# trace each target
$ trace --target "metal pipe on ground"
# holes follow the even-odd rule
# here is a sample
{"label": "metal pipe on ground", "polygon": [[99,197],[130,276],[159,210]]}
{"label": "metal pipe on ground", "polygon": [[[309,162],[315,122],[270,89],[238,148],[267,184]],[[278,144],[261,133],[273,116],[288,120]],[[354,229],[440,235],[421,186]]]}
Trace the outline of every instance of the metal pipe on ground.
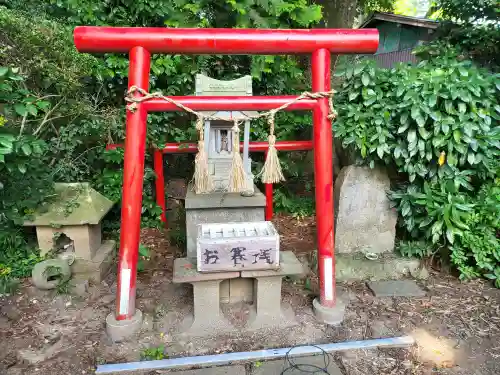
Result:
{"label": "metal pipe on ground", "polygon": [[415,344],[414,338],[410,336],[404,336],[400,337],[388,338],[325,344],[313,346],[301,346],[289,348],[269,349],[245,352],[228,353],[212,355],[186,357],[169,359],[148,361],[124,363],[100,365],[97,367],[96,374],[108,374],[135,371],[144,371],[186,368],[197,366],[205,367],[226,365],[241,362],[271,360],[275,360],[283,358],[288,354],[289,357],[300,357],[316,355],[326,352],[331,352],[358,349],[367,349],[379,347],[408,347]]}

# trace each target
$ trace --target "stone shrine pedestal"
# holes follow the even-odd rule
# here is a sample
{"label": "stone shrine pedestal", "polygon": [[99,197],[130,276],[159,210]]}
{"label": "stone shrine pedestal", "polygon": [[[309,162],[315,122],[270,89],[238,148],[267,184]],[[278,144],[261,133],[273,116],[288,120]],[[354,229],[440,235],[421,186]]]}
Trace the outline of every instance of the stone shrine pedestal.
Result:
{"label": "stone shrine pedestal", "polygon": [[[190,184],[185,199],[186,225],[187,249],[187,257],[195,264],[197,256],[197,246],[198,224],[241,222],[256,222],[265,220],[265,210],[266,198],[254,185],[254,195],[250,197],[245,197],[238,193],[216,192],[205,194],[195,194]],[[253,286],[250,279],[239,278],[222,281],[220,287],[220,299],[221,303],[248,302],[252,302],[253,290]]]}

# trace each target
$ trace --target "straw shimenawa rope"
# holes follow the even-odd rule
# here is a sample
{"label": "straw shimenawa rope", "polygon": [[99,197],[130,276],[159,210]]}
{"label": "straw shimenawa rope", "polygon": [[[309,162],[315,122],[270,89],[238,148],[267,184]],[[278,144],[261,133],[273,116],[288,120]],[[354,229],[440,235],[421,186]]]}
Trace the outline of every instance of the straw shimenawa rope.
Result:
{"label": "straw shimenawa rope", "polygon": [[276,183],[285,180],[277,153],[277,150],[275,146],[276,138],[274,134],[275,122],[275,111],[270,111],[268,118],[269,129],[268,143],[269,145],[264,166],[260,174],[261,180],[266,183]]}
{"label": "straw shimenawa rope", "polygon": [[[194,188],[196,193],[207,193],[213,191],[214,185],[208,170],[208,159],[204,145],[204,121],[209,120],[228,120],[217,116],[206,116],[159,92],[150,93],[143,89],[136,86],[131,86],[127,93],[125,100],[128,104],[127,109],[132,112],[136,111],[138,103],[157,98],[164,100],[197,117],[196,128],[199,132],[198,151],[195,161]],[[285,180],[279,159],[277,155],[275,129],[275,116],[278,112],[286,109],[301,100],[306,99],[328,99],[329,109],[328,119],[334,120],[337,114],[334,108],[333,101],[335,90],[323,92],[305,92],[288,102],[274,109],[254,115],[245,115],[250,120],[262,118],[267,118],[269,127],[268,148],[266,160],[263,168],[259,175],[263,183],[276,183]],[[239,150],[239,127],[237,121],[233,127],[233,157],[228,189],[230,191],[238,192],[246,188],[246,178],[243,164]]]}
{"label": "straw shimenawa rope", "polygon": [[208,192],[213,191],[214,187],[213,179],[209,172],[208,163],[208,156],[205,149],[204,134],[204,120],[203,116],[198,116],[196,123],[196,129],[199,135],[198,142],[198,152],[195,158],[195,171],[193,176],[194,184],[194,191],[198,194],[200,194]]}
{"label": "straw shimenawa rope", "polygon": [[246,174],[244,168],[242,159],[240,154],[239,129],[239,124],[237,120],[234,120],[234,125],[232,129],[232,155],[233,153],[231,169],[229,176],[229,183],[228,192],[240,192],[246,189]]}

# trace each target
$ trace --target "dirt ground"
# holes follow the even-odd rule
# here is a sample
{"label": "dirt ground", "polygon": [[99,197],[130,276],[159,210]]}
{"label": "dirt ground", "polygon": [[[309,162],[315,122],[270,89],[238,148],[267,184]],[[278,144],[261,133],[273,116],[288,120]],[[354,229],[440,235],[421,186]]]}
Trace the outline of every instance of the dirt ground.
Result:
{"label": "dirt ground", "polygon": [[[303,280],[285,280],[282,293],[283,304],[293,309],[298,325],[287,329],[275,331],[266,330],[249,333],[244,330],[244,322],[250,306],[243,304],[223,308],[239,328],[233,333],[204,339],[186,336],[176,330],[183,318],[192,311],[192,295],[189,287],[171,284],[173,259],[181,253],[180,249],[169,244],[168,235],[158,230],[146,229],[142,231],[142,243],[150,248],[152,257],[138,277],[136,305],[145,315],[142,331],[126,343],[112,344],[105,334],[105,316],[115,308],[116,274],[111,274],[100,285],[90,285],[88,290],[77,290],[69,294],[38,291],[26,279],[14,296],[0,297],[0,375],[27,374],[92,374],[98,364],[140,360],[145,349],[164,345],[168,357],[250,350],[315,343],[322,343],[413,334],[419,344],[410,349],[396,349],[353,351],[335,354],[334,358],[345,375],[397,374],[500,375],[500,292],[483,281],[461,283],[454,277],[431,270],[429,279],[419,284],[428,294],[422,298],[375,298],[363,283],[342,284],[338,287],[349,299],[345,320],[340,327],[334,328],[317,323],[310,308],[315,292],[304,287]],[[293,250],[302,260],[314,247],[314,222],[312,218],[298,220],[280,215],[275,222],[282,236],[282,250]]]}

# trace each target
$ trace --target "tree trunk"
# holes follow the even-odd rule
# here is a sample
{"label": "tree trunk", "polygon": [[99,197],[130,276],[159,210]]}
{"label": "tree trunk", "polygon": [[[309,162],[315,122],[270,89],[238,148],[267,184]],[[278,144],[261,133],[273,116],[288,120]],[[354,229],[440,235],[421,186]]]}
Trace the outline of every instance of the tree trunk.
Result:
{"label": "tree trunk", "polygon": [[315,3],[323,7],[323,27],[332,28],[353,28],[355,17],[357,14],[357,10],[358,0],[314,0]]}
{"label": "tree trunk", "polygon": [[[323,9],[323,20],[320,27],[329,28],[352,28],[357,14],[358,0],[313,0],[317,5],[321,5]],[[339,140],[334,136],[333,152],[334,174],[334,181],[339,174],[342,166],[349,165],[349,161],[343,165],[342,164],[341,160],[347,160],[347,151],[344,151]],[[333,76],[337,60],[339,56],[334,54],[332,57],[332,76]],[[336,86],[334,81],[332,87]]]}

